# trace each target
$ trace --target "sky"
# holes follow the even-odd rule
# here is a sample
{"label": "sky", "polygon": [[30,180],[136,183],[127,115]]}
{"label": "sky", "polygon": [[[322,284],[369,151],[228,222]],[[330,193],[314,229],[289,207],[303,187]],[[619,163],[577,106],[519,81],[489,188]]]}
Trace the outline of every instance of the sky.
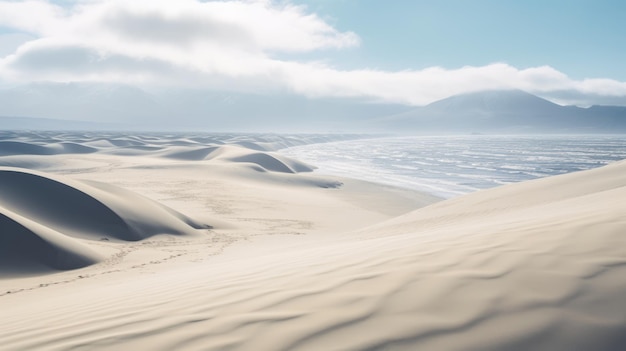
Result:
{"label": "sky", "polygon": [[120,84],[141,88],[182,91],[186,89],[304,97],[308,99],[362,99],[373,102],[420,106],[457,94],[494,89],[521,89],[558,103],[585,106],[596,104],[626,105],[626,2],[619,0],[390,0],[252,0],[230,1],[172,0],[50,0],[0,1],[0,87],[15,87],[35,83],[77,83]]}

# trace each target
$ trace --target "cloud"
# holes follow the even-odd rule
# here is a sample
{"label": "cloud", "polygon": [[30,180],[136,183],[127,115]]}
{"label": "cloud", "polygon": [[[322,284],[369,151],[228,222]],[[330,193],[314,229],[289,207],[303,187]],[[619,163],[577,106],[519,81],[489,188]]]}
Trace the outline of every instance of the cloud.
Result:
{"label": "cloud", "polygon": [[[542,96],[563,104],[572,104],[589,105],[591,100],[600,96],[610,96],[621,99],[611,99],[626,104],[626,83],[607,79],[600,79],[578,81],[570,79],[564,74],[548,66],[525,69],[519,69],[503,63],[496,63],[479,67],[468,66],[455,69],[449,69],[434,67],[421,70],[410,70],[395,72],[368,70],[339,71],[328,67],[316,67],[294,64],[285,70],[288,74],[287,83],[298,93],[314,97],[333,96],[344,96],[349,97],[366,96],[383,101],[402,103],[412,105],[422,105],[457,94],[498,89],[519,89]],[[570,92],[571,99],[564,99],[564,92]]]}
{"label": "cloud", "polygon": [[574,80],[554,68],[546,66],[521,69],[503,63],[447,69],[441,67],[393,72],[367,69],[339,70],[328,64],[291,59],[292,54],[351,48],[361,45],[358,34],[339,31],[305,7],[283,2],[264,0],[231,1],[167,0],[93,0],[69,2],[63,7],[49,1],[0,1],[0,26],[9,27],[33,37],[0,60],[0,80],[16,82],[48,81],[59,82],[106,82],[167,87],[189,87],[228,90],[293,93],[311,97],[364,97],[376,101],[421,105],[455,94],[490,89],[520,89],[562,102],[584,104],[602,97],[611,97],[611,102],[626,98],[626,83],[608,79]]}
{"label": "cloud", "polygon": [[26,32],[39,34],[46,33],[50,34],[54,33],[56,27],[62,27],[64,23],[59,23],[64,15],[65,11],[62,7],[43,1],[0,1],[0,25]]}

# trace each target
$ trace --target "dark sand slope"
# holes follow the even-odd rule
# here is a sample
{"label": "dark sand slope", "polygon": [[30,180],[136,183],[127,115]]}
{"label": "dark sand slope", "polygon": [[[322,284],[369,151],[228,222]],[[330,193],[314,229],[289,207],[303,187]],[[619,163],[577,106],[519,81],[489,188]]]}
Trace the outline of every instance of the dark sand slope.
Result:
{"label": "dark sand slope", "polygon": [[0,275],[19,275],[23,273],[39,272],[51,270],[67,270],[80,268],[99,262],[103,257],[78,241],[47,227],[0,207]]}
{"label": "dark sand slope", "polygon": [[199,223],[169,208],[132,192],[107,184],[90,181],[82,182],[23,169],[0,167],[0,251],[3,257],[0,261],[1,266],[15,266],[18,261],[23,265],[37,264],[56,269],[70,269],[82,267],[98,261],[98,256],[75,239],[136,241],[160,234],[191,235],[199,229],[209,229],[209,225]]}

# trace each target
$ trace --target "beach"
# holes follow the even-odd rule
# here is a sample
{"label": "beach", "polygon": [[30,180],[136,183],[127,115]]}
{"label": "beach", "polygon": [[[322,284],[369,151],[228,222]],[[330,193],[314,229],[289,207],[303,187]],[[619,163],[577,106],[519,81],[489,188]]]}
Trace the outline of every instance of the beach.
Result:
{"label": "beach", "polygon": [[620,161],[599,168],[502,186],[446,200],[418,191],[312,172],[316,167],[275,152],[285,146],[328,141],[315,136],[297,137],[221,135],[211,136],[58,133],[11,135],[2,141],[0,160],[0,292],[0,350],[460,350],[617,350],[626,348],[626,162]]}

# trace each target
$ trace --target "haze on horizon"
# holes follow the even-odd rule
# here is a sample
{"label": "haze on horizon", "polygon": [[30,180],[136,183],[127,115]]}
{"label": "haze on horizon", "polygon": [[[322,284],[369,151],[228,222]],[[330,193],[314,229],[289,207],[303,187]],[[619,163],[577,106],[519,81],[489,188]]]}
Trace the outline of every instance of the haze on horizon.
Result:
{"label": "haze on horizon", "polygon": [[122,0],[36,1],[0,1],[0,115],[62,118],[109,122],[171,123],[184,120],[191,126],[249,114],[248,123],[255,124],[267,116],[282,115],[286,119],[332,118],[335,110],[353,114],[392,114],[454,95],[486,90],[519,89],[563,105],[626,105],[626,46],[624,42],[626,4],[619,1],[474,1],[395,1],[391,4],[373,0],[213,1]]}

